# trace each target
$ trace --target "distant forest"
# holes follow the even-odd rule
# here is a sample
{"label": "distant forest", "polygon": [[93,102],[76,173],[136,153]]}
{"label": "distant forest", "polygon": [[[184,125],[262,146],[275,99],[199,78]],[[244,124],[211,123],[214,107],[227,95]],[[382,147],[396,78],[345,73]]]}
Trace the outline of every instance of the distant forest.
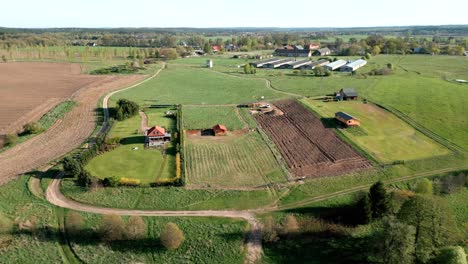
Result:
{"label": "distant forest", "polygon": [[337,55],[362,55],[368,53],[375,55],[380,53],[389,54],[399,54],[416,53],[463,55],[468,48],[468,25],[456,25],[452,26],[373,27],[367,28],[52,28],[42,29],[0,28],[0,49],[7,50],[28,47],[75,46],[84,46],[88,45],[110,47],[168,48],[177,48],[179,53],[189,53],[195,49],[202,49],[208,53],[212,51],[211,47],[215,45],[219,46],[221,52],[230,51],[239,51],[244,52],[258,50],[269,50],[281,47],[286,44],[303,45],[313,42],[320,43],[322,47],[329,47]]}

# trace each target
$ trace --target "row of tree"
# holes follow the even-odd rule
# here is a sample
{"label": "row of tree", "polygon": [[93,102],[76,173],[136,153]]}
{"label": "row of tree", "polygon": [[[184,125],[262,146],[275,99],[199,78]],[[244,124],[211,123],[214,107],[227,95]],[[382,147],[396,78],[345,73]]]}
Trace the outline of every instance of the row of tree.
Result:
{"label": "row of tree", "polygon": [[[147,238],[147,225],[141,216],[130,216],[127,222],[124,221],[120,215],[103,215],[98,231],[98,235],[106,242],[121,241],[135,241],[142,240]],[[179,248],[185,239],[183,233],[175,223],[168,223],[161,231],[159,238],[160,243],[167,249],[172,250]],[[78,212],[70,211],[67,215],[65,225],[67,233],[74,239],[79,240],[79,238],[86,226],[86,221]]]}

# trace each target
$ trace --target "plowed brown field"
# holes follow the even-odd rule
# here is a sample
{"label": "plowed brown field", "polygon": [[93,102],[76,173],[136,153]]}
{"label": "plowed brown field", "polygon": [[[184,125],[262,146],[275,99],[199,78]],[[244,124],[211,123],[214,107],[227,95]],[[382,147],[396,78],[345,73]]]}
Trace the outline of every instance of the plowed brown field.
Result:
{"label": "plowed brown field", "polygon": [[62,101],[69,97],[78,90],[90,84],[103,78],[102,76],[95,76],[80,74],[81,70],[80,65],[76,64],[56,63],[0,63],[0,135],[19,132],[25,123],[38,120],[44,114]]}
{"label": "plowed brown field", "polygon": [[[78,75],[74,77],[67,77],[63,76],[60,78],[49,74],[45,74],[38,85],[29,87],[40,90],[47,91],[44,87],[49,87],[49,82],[45,79],[47,75],[52,79],[51,83],[55,83],[55,87],[50,90],[56,90],[65,97],[72,95],[72,99],[77,102],[76,106],[60,120],[59,120],[45,132],[25,142],[5,151],[0,154],[0,184],[1,184],[18,175],[28,172],[45,164],[51,160],[55,159],[67,153],[82,144],[93,131],[96,125],[96,109],[99,98],[104,94],[110,91],[125,87],[142,80],[145,76],[141,75],[125,76],[89,76],[83,75],[83,79]],[[34,63],[18,63],[16,64],[9,64],[14,67],[19,67],[28,73],[27,65],[31,65],[33,70],[41,67]],[[10,100],[15,100],[20,107],[23,101],[21,92],[15,96],[12,88]],[[33,93],[42,96],[41,100],[32,105],[40,106],[49,97],[41,95],[41,93],[34,91]],[[68,71],[75,75],[75,66],[70,66]],[[58,70],[67,64],[58,65],[50,64]],[[16,78],[30,78],[18,74]],[[68,87],[67,93],[59,87]],[[50,69],[51,65],[47,64],[46,68]],[[8,64],[0,64],[3,67]],[[5,87],[2,83],[0,87]],[[10,80],[9,83],[15,83]],[[51,94],[48,96],[55,96]]]}
{"label": "plowed brown field", "polygon": [[283,111],[285,115],[255,115],[256,120],[260,123],[261,127],[266,131],[278,147],[286,161],[291,172],[297,177],[313,177],[338,175],[371,167],[371,163],[348,144],[338,137],[331,128],[326,128],[321,121],[310,112],[297,102],[292,100],[280,101],[275,103],[276,107]]}

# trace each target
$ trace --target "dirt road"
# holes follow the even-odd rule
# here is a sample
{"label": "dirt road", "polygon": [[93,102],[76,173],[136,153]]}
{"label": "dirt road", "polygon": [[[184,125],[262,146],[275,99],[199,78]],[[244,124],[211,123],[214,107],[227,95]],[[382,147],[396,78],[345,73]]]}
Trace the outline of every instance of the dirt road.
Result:
{"label": "dirt road", "polygon": [[0,154],[0,185],[20,175],[42,166],[50,161],[58,158],[78,147],[85,141],[95,128],[96,120],[96,108],[100,97],[105,93],[119,88],[128,86],[143,79],[148,76],[138,75],[130,76],[106,76],[84,87],[74,94],[72,99],[78,103],[72,110],[45,132],[25,142],[5,151]]}

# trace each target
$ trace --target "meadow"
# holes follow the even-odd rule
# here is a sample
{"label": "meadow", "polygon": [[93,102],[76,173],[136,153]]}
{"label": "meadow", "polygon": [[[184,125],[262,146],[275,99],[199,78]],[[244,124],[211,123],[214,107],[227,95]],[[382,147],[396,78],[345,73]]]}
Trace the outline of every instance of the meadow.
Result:
{"label": "meadow", "polygon": [[186,148],[186,157],[187,179],[188,186],[229,187],[240,187],[257,186],[280,181],[287,181],[281,170],[271,151],[257,132],[251,132],[246,134],[238,136],[228,136],[216,138],[211,136],[192,138],[188,137]]}
{"label": "meadow", "polygon": [[324,102],[319,99],[304,99],[303,102],[324,118],[332,121],[332,125],[338,125],[334,119],[335,113],[339,111],[343,111],[359,119],[361,123],[360,127],[355,128],[339,129],[344,135],[382,163],[390,163],[397,160],[414,160],[428,158],[434,156],[450,154],[449,150],[435,142],[392,114],[370,103],[365,104],[360,101]]}
{"label": "meadow", "polygon": [[238,109],[234,106],[183,106],[183,125],[185,129],[205,129],[210,128],[217,124],[221,124],[225,125],[228,130],[236,130],[240,129],[245,128],[245,124],[240,120],[238,112],[237,114]]}
{"label": "meadow", "polygon": [[159,76],[132,89],[117,94],[110,99],[114,102],[121,98],[132,100],[142,105],[167,104],[194,104],[198,105],[209,104],[237,104],[243,102],[248,102],[258,100],[263,96],[268,99],[273,99],[285,96],[283,94],[268,88],[264,80],[249,79],[236,77],[200,67],[190,67],[169,63],[167,68],[162,71]]}

